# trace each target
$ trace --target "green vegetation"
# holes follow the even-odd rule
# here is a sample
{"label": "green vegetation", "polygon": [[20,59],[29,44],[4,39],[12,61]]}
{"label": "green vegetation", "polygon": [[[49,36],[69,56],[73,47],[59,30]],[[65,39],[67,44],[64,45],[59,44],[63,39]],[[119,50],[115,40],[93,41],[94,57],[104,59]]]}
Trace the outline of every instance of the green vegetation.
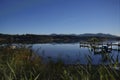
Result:
{"label": "green vegetation", "polygon": [[[14,50],[11,46],[5,45],[7,46],[1,46],[0,49],[0,80],[120,80],[120,75],[119,77],[120,71],[120,69],[117,70],[112,67],[114,66],[115,68],[118,64],[117,60],[116,59],[115,64],[105,65],[96,65],[98,66],[93,65],[90,63],[87,65],[79,65],[81,64],[75,65],[66,65],[61,61],[57,61],[59,62],[55,63],[52,61],[51,60],[47,63],[43,63],[42,58],[37,55],[32,51],[24,46],[22,46],[18,48],[14,48]],[[91,63],[89,55],[87,58]]]}
{"label": "green vegetation", "polygon": [[3,34],[0,33],[0,44],[3,43],[50,43],[54,42],[59,43],[71,43],[83,41],[89,41],[87,40],[93,41],[97,41],[95,40],[99,41],[97,40],[102,41],[109,40],[113,40],[117,41],[115,40],[120,40],[120,37],[119,36],[115,36],[106,34],[90,34],[76,35],[64,35],[66,34],[62,35],[57,34],[47,35],[43,35],[29,34],[18,35],[17,33],[17,35]]}

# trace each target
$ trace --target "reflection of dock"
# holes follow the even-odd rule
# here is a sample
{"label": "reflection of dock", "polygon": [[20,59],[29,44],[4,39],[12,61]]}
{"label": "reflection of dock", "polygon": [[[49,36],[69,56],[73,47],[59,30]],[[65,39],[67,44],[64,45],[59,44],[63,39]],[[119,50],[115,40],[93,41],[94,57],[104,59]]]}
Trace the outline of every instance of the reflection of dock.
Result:
{"label": "reflection of dock", "polygon": [[114,57],[110,56],[109,52],[110,53],[112,53],[112,51],[120,51],[120,43],[115,43],[117,44],[113,43],[101,43],[95,42],[91,43],[87,42],[80,42],[80,48],[84,47],[85,48],[86,47],[90,49],[90,51],[94,53],[94,55],[101,55],[101,60],[104,62],[108,61],[112,61],[111,57],[112,58]]}
{"label": "reflection of dock", "polygon": [[[114,52],[111,51],[119,51],[118,52],[119,54],[120,48],[120,43],[113,43],[109,42],[111,43],[105,42],[107,43],[93,42],[80,42],[80,48],[83,48],[81,47],[85,48],[89,48],[90,52],[95,55],[100,55],[101,59],[101,60],[103,63],[106,62],[110,62],[110,63],[116,60],[117,60],[119,59],[114,59],[114,56],[109,55]],[[115,52],[115,53],[116,53],[117,52]],[[117,58],[118,58],[118,57],[117,56]]]}
{"label": "reflection of dock", "polygon": [[[115,43],[117,44],[113,43],[94,43],[84,42],[80,42],[80,48],[83,47],[87,47],[93,49],[95,50],[93,51],[98,50],[99,50],[99,49],[103,51],[105,48],[107,52],[108,50],[108,52],[113,50],[118,51],[120,51],[120,43]],[[113,46],[115,47],[117,48],[113,48]]]}

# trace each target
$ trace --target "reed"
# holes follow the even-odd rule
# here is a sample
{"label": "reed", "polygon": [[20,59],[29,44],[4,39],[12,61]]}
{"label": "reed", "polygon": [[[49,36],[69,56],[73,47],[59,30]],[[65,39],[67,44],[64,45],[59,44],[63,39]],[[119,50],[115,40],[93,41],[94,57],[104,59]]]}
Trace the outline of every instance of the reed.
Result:
{"label": "reed", "polygon": [[31,49],[26,47],[27,46],[21,46],[14,49],[9,46],[1,46],[0,49],[0,79],[3,80],[120,80],[120,75],[119,77],[120,71],[120,69],[115,70],[117,69],[113,68],[119,65],[118,60],[119,59],[114,60],[114,62],[113,64],[112,61],[110,65],[103,65],[105,64],[97,65],[92,65],[91,60],[92,60],[90,56],[86,56],[87,61],[88,59],[88,64],[86,65],[76,64],[78,65],[68,65],[64,64],[60,59],[58,62],[54,62],[51,60],[47,63],[43,63],[43,61],[41,57],[34,53]]}

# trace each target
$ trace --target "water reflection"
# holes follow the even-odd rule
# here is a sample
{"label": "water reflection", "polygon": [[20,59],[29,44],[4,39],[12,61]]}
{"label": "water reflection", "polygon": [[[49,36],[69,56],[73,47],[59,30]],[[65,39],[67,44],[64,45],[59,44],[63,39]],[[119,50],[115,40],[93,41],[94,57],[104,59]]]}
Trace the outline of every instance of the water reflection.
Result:
{"label": "water reflection", "polygon": [[43,61],[48,61],[50,59],[56,62],[59,59],[61,59],[64,63],[69,64],[74,64],[78,63],[82,64],[86,64],[88,63],[88,59],[86,58],[89,54],[89,56],[91,59],[91,63],[94,64],[99,64],[103,63],[108,64],[110,62],[110,58],[112,58],[112,62],[111,60],[112,63],[114,59],[115,61],[117,57],[119,62],[120,62],[120,58],[119,53],[120,52],[111,50],[110,52],[108,51],[105,52],[107,53],[103,53],[103,51],[107,49],[103,48],[101,52],[101,49],[96,49],[96,51],[89,47],[81,47],[80,49],[80,44],[78,43],[70,44],[72,43],[68,43],[66,44],[53,44],[55,45],[51,44],[34,44],[32,48],[35,52],[36,50],[36,53],[40,55],[45,60]]}

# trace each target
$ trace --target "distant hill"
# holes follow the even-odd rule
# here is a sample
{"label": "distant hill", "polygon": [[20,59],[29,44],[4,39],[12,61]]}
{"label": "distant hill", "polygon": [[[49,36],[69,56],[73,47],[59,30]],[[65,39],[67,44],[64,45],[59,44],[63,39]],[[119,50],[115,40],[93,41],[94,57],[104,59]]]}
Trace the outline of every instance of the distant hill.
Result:
{"label": "distant hill", "polygon": [[[46,35],[45,33],[44,35],[46,35],[46,36],[79,36],[79,37],[120,37],[120,36],[112,35],[112,34],[96,33],[96,34],[95,33],[84,33],[84,34],[56,34],[54,33],[54,34],[49,34],[49,35]],[[18,35],[18,34],[15,34],[13,35],[13,34],[11,35],[11,34],[2,34],[2,33],[0,33],[0,38],[1,36],[14,36],[14,35]],[[23,35],[37,35],[37,36],[41,36],[41,34],[23,34]],[[43,35],[43,34],[42,35]]]}
{"label": "distant hill", "polygon": [[118,36],[110,34],[99,33],[93,34],[94,33],[90,33],[78,34],[80,35],[76,34],[54,34],[56,33],[49,35],[51,36],[72,36],[85,37],[112,37],[110,38],[120,37],[120,36]]}
{"label": "distant hill", "polygon": [[59,43],[64,42],[68,43],[69,42],[75,42],[86,41],[92,38],[96,38],[100,40],[100,41],[111,40],[119,40],[120,42],[120,36],[113,35],[109,34],[100,33],[94,34],[90,33],[86,33],[84,34],[78,34],[80,35],[72,34],[53,34],[47,35],[43,34],[45,35],[31,34],[25,34],[21,35],[17,34],[12,35],[10,34],[0,34],[0,43],[44,43],[55,42]]}
{"label": "distant hill", "polygon": [[95,34],[89,33],[84,33],[86,34],[80,34],[79,36],[91,37],[89,36],[94,37],[112,37],[110,38],[120,37],[118,36],[109,34],[99,33]]}

